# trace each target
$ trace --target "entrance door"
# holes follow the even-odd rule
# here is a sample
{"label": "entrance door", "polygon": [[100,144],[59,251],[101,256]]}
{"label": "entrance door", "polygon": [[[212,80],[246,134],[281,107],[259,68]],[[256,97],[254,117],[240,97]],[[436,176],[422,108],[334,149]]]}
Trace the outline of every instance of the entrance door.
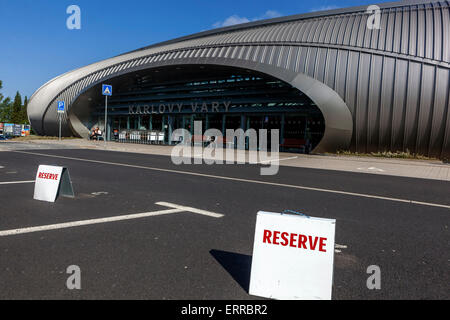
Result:
{"label": "entrance door", "polygon": [[285,151],[291,151],[306,153],[308,152],[308,147],[309,141],[307,141],[306,133],[307,125],[307,121],[306,116],[302,115],[285,115],[284,132],[284,139],[283,143]]}

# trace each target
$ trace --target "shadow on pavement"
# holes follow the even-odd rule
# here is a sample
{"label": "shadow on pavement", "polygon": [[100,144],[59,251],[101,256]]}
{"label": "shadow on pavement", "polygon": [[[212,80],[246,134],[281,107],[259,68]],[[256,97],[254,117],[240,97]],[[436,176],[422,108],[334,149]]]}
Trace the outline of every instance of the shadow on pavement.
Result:
{"label": "shadow on pavement", "polygon": [[251,266],[252,256],[241,254],[219,250],[211,249],[210,253],[216,260],[233,278],[248,294],[249,289]]}

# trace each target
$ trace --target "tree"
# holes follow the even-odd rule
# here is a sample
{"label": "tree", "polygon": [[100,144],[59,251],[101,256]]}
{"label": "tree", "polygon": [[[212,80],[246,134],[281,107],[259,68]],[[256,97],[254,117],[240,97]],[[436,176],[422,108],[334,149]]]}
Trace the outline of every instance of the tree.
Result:
{"label": "tree", "polygon": [[[0,92],[0,122],[10,122],[11,108],[11,102],[10,98],[4,98],[4,97]],[[0,91],[2,88],[2,82],[0,79]]]}
{"label": "tree", "polygon": [[22,108],[21,109],[21,124],[29,124],[29,122],[27,114],[27,108],[28,100],[27,96],[25,96]]}
{"label": "tree", "polygon": [[12,105],[11,116],[11,122],[16,124],[20,124],[22,121],[22,98],[19,92],[17,91],[14,101]]}
{"label": "tree", "polygon": [[[3,99],[3,96],[0,92],[0,103],[1,103]],[[2,88],[2,82],[0,79],[0,91]]]}
{"label": "tree", "polygon": [[9,97],[0,102],[0,122],[10,122],[11,109],[12,105],[10,98]]}
{"label": "tree", "polygon": [[[0,122],[6,122],[18,124],[29,124],[27,113],[27,108],[28,100],[26,96],[24,102],[22,106],[22,100],[21,96],[19,92],[17,92],[13,103],[9,97],[5,98],[0,92]],[[0,79],[0,91],[2,88],[2,82]]]}

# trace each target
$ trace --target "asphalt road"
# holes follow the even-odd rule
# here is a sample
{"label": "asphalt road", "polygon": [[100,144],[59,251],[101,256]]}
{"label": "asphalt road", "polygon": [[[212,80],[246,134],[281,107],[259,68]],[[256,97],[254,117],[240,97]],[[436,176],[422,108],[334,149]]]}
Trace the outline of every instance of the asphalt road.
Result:
{"label": "asphalt road", "polygon": [[[223,214],[220,218],[185,212],[55,230],[0,237],[0,299],[260,299],[248,294],[248,289],[256,214],[260,210],[280,212],[285,209],[300,211],[312,216],[336,219],[336,243],[343,246],[335,256],[333,299],[449,299],[450,238],[448,229],[450,216],[450,182],[289,167],[281,167],[277,176],[260,176],[259,165],[173,165],[169,157],[104,151],[60,149],[40,150],[0,152],[0,182],[34,180],[38,164],[61,165],[69,168],[76,195],[75,199],[60,197],[55,204],[32,200],[34,184],[0,184],[0,231],[20,228],[155,211],[167,209],[155,203],[162,201]],[[370,290],[366,288],[367,268],[377,264],[381,270],[381,290]],[[66,267],[77,264],[81,270],[81,290],[68,290]],[[405,199],[422,203],[407,203]]]}

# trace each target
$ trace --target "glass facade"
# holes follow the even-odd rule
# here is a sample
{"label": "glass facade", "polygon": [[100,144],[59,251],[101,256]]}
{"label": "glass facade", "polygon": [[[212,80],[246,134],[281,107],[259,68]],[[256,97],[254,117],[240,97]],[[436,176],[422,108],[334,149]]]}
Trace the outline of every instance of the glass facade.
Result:
{"label": "glass facade", "polygon": [[[168,67],[137,72],[124,78],[119,87],[115,87],[114,95],[108,101],[108,140],[118,139],[118,132],[129,135],[134,132],[143,137],[149,137],[152,132],[164,135],[160,143],[173,144],[179,142],[169,139],[174,129],[183,128],[193,133],[194,121],[201,121],[203,131],[212,128],[218,129],[225,134],[227,129],[256,129],[254,130],[267,129],[269,138],[271,129],[279,129],[281,151],[309,152],[320,142],[325,127],[322,113],[309,98],[297,89],[275,78],[249,70],[218,66],[189,65],[185,66]],[[101,124],[104,117],[104,106],[99,104],[90,121],[91,124]]]}

